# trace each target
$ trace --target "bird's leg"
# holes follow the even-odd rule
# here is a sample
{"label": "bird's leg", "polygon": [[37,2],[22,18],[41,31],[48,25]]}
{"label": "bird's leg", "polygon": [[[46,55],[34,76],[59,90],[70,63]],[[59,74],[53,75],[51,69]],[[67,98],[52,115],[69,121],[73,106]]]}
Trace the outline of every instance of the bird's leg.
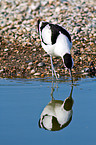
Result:
{"label": "bird's leg", "polygon": [[55,100],[53,96],[53,93],[55,89],[54,90],[53,84],[53,80],[52,83],[51,92],[51,96],[52,100]]}
{"label": "bird's leg", "polygon": [[54,93],[56,87],[57,92],[58,90],[58,84],[55,84],[57,83],[52,80],[51,93],[51,95],[52,101],[56,99],[53,97],[53,93]]}
{"label": "bird's leg", "polygon": [[72,86],[73,84],[73,80],[71,68],[70,70],[69,68],[71,80],[72,82]]}
{"label": "bird's leg", "polygon": [[[65,75],[65,71],[66,67],[64,63],[64,59],[61,60],[63,60],[64,70],[64,75]],[[65,76],[64,77],[65,80]]]}
{"label": "bird's leg", "polygon": [[[56,72],[53,65],[52,56],[50,56],[51,62],[52,72],[52,76],[53,78],[55,73],[56,80],[57,78],[58,80],[56,73]],[[54,71],[54,74],[53,73]]]}
{"label": "bird's leg", "polygon": [[54,77],[53,70],[54,66],[53,68],[52,56],[50,56],[51,63],[52,73],[52,79]]}

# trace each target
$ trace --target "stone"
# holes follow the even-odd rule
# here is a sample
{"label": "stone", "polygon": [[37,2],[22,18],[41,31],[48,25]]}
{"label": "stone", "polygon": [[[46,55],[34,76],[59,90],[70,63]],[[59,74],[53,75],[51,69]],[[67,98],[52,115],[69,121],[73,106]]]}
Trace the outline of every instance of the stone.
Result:
{"label": "stone", "polygon": [[[38,18],[42,17],[42,20],[46,20],[55,24],[59,24],[69,31],[71,35],[73,45],[71,50],[74,63],[73,72],[74,76],[78,76],[82,77],[83,73],[86,75],[90,73],[90,74],[94,75],[94,68],[96,68],[95,58],[96,54],[96,45],[95,47],[96,39],[96,24],[95,11],[96,7],[94,4],[96,0],[88,0],[84,1],[80,0],[79,1],[75,0],[67,0],[53,1],[49,4],[48,0],[44,1],[44,0],[41,1],[41,7],[40,4],[40,0],[29,1],[25,0],[0,0],[0,20],[1,18],[0,25],[0,77],[10,76],[13,77],[13,73],[19,77],[24,77],[28,78],[33,77],[45,77],[46,73],[46,77],[52,75],[50,60],[49,55],[42,49],[41,45],[41,41],[37,31],[37,22]],[[62,61],[58,58],[53,59],[54,66],[60,75],[64,75]],[[81,76],[81,70],[83,71]],[[15,74],[14,72],[15,69]]]}
{"label": "stone", "polygon": [[1,74],[3,71],[3,69],[1,69],[0,72]]}
{"label": "stone", "polygon": [[35,73],[35,70],[33,68],[30,73],[33,74]]}
{"label": "stone", "polygon": [[33,75],[35,76],[40,76],[42,74],[38,72]]}
{"label": "stone", "polygon": [[5,52],[9,50],[7,48],[3,50],[5,51]]}
{"label": "stone", "polygon": [[41,67],[46,65],[45,64],[44,62],[40,62],[37,66]]}
{"label": "stone", "polygon": [[30,70],[32,68],[29,66],[28,65],[27,70]]}
{"label": "stone", "polygon": [[29,62],[28,65],[29,66],[33,64],[32,62]]}

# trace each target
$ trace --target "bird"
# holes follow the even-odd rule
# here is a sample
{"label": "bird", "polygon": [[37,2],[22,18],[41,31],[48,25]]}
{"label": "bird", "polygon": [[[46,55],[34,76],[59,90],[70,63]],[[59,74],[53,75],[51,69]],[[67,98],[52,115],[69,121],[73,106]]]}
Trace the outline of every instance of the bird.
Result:
{"label": "bird", "polygon": [[73,84],[72,70],[71,70],[73,66],[74,62],[73,63],[73,58],[72,58],[70,50],[71,50],[72,46],[72,42],[71,37],[68,31],[63,27],[58,24],[53,24],[49,22],[45,21],[40,21],[42,20],[38,19],[37,24],[38,33],[39,33],[41,41],[41,45],[44,50],[50,55],[52,71],[52,77],[54,77],[54,73],[57,80],[58,79],[55,69],[53,65],[52,57],[54,56],[57,57],[61,57],[63,61],[64,67],[65,68],[69,69],[72,82]]}
{"label": "bird", "polygon": [[71,91],[69,97],[67,97],[64,101],[60,100],[55,100],[53,97],[53,93],[51,97],[53,98],[52,99],[44,108],[41,114],[38,124],[40,128],[43,128],[47,130],[54,131],[58,131],[68,126],[72,119],[73,111],[73,109],[72,109],[74,101],[72,97],[73,87],[72,85],[71,87]]}

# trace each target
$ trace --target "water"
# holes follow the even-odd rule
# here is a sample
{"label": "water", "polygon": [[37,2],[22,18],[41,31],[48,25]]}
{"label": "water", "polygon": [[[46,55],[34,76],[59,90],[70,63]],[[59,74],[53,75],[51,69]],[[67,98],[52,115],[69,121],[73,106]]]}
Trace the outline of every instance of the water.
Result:
{"label": "water", "polygon": [[[52,82],[46,82],[38,80],[39,81],[33,80],[24,80],[16,79],[18,80],[4,79],[0,79],[0,145],[29,145],[36,144],[49,145],[49,144],[56,145],[61,144],[72,145],[70,144],[79,145],[86,145],[84,144],[91,145],[95,145],[96,143],[96,138],[95,140],[96,132],[96,82],[96,78],[86,78],[88,79],[83,79],[76,81],[74,86],[73,87],[72,98],[74,101],[73,107],[72,108],[73,112],[72,119],[68,125],[64,128],[58,131],[52,131],[46,130],[43,128],[39,128],[38,121],[39,123],[40,116],[43,110],[48,104],[52,99],[53,96],[55,100],[60,100],[64,101],[66,98],[70,96],[71,88],[72,90],[71,83],[69,82],[63,82],[53,83],[54,90],[52,87]],[[52,121],[48,121],[50,122],[49,127]]]}

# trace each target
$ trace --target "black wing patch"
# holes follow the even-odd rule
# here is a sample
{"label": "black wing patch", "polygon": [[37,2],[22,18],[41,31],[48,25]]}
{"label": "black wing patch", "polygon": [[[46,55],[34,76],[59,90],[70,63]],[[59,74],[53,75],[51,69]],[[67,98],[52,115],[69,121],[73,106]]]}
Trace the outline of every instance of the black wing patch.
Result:
{"label": "black wing patch", "polygon": [[51,38],[52,44],[55,44],[58,36],[60,33],[61,31],[62,34],[66,35],[70,42],[71,42],[71,38],[70,35],[67,30],[56,24],[49,24],[51,28],[52,34]]}
{"label": "black wing patch", "polygon": [[52,34],[51,37],[52,44],[55,44],[58,36],[60,33],[59,34],[59,30],[57,26],[58,25],[50,24]]}
{"label": "black wing patch", "polygon": [[[52,33],[51,38],[52,45],[56,43],[57,37],[59,36],[60,32],[66,36],[67,36],[67,37],[71,43],[71,37],[67,30],[60,26],[56,24],[51,24],[47,22],[42,22],[42,26],[40,28],[41,32],[41,36],[42,42],[46,45],[47,45],[44,41],[42,37],[42,32],[43,28],[47,25],[49,25]],[[39,21],[39,23],[40,23],[40,22]]]}

